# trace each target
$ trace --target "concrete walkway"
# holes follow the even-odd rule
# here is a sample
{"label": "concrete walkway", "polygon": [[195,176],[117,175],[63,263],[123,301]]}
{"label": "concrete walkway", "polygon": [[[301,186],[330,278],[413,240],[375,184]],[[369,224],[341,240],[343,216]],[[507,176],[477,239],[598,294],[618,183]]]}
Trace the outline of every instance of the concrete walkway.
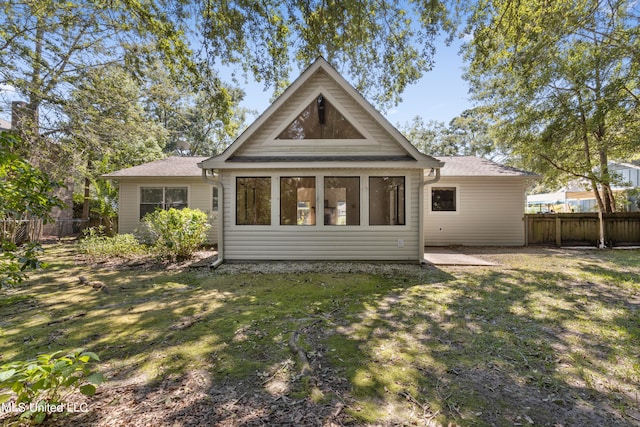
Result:
{"label": "concrete walkway", "polygon": [[425,247],[424,259],[429,263],[435,265],[466,266],[493,266],[497,265],[496,263],[470,255],[463,254],[449,248],[437,247]]}

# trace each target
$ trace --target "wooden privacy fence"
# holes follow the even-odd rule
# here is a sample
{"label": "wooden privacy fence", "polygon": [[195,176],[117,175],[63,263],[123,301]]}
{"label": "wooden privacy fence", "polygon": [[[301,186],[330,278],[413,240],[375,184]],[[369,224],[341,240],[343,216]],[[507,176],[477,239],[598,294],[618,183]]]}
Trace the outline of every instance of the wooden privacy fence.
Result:
{"label": "wooden privacy fence", "polygon": [[[599,239],[599,225],[597,213],[562,213],[558,214],[525,214],[525,233],[527,240],[527,245],[546,244],[561,246],[596,246]],[[640,212],[624,213],[604,214],[605,241],[611,246],[621,246],[640,245]]]}

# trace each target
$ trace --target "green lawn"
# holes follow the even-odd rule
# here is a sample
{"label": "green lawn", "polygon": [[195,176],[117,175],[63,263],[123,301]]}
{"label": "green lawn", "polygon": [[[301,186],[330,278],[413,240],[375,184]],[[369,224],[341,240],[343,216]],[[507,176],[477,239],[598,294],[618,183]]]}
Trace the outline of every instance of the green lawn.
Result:
{"label": "green lawn", "polygon": [[[238,411],[253,411],[254,421],[273,422],[286,415],[268,408],[275,402],[304,402],[304,414],[316,413],[318,418],[346,424],[455,425],[638,425],[640,421],[640,251],[566,251],[550,249],[486,249],[482,255],[501,264],[496,267],[424,267],[408,265],[372,273],[242,273],[242,267],[187,271],[120,269],[84,265],[72,244],[48,246],[49,269],[35,274],[18,288],[1,291],[0,304],[0,362],[33,357],[38,353],[85,347],[101,355],[100,369],[109,379],[95,399],[96,412],[123,404],[112,396],[123,383],[156,391],[194,372],[204,373],[208,384],[198,393],[218,410],[210,422],[242,423],[229,407],[234,402]],[[312,369],[311,375],[300,376],[300,360],[288,344],[293,330],[299,334],[298,346],[305,351]],[[79,275],[105,283],[108,293],[78,283]],[[231,384],[243,384],[232,397],[218,392]],[[244,398],[245,408],[237,408]]]}

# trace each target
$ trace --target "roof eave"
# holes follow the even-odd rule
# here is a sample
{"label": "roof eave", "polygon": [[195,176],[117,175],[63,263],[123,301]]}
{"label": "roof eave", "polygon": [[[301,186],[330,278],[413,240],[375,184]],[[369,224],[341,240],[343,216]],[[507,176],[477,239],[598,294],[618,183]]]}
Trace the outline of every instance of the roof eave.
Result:
{"label": "roof eave", "polygon": [[222,170],[271,170],[294,169],[298,170],[305,169],[356,169],[360,170],[371,169],[414,169],[419,170],[439,168],[442,166],[430,162],[406,161],[376,161],[364,163],[362,162],[340,161],[329,161],[315,162],[311,161],[303,162],[281,162],[210,162],[205,165],[201,165],[201,169]]}

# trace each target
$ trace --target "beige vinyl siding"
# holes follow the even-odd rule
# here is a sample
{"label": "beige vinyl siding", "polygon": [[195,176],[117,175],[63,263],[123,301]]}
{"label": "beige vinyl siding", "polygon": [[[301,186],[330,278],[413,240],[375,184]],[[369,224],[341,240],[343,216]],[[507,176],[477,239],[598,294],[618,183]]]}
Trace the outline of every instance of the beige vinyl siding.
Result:
{"label": "beige vinyl siding", "polygon": [[[404,149],[359,105],[339,86],[326,74],[320,70],[315,74],[290,98],[272,115],[268,121],[251,136],[235,154],[239,156],[286,156],[294,153],[299,156],[308,155],[361,155],[366,152],[378,155],[406,155]],[[280,140],[275,138],[283,128],[287,126],[319,93],[325,95],[330,101],[358,130],[362,130],[366,139],[336,140]]]}
{"label": "beige vinyl siding", "polygon": [[[222,182],[225,189],[224,209],[226,218],[231,219],[225,223],[224,256],[227,261],[277,260],[379,260],[413,262],[418,262],[418,182],[421,171],[353,171],[343,170],[321,171],[294,171],[288,170],[275,173],[268,171],[223,171]],[[279,226],[279,177],[292,175],[309,176],[316,176],[317,199],[318,207],[323,201],[323,176],[360,176],[361,191],[360,196],[360,226],[325,226],[320,215],[315,226]],[[406,175],[407,225],[401,226],[368,226],[368,179],[370,175],[375,176],[398,175]],[[270,226],[235,225],[235,182],[237,176],[272,176],[272,217]],[[399,247],[398,240],[402,240],[402,247]]]}
{"label": "beige vinyl siding", "polygon": [[208,214],[211,227],[208,232],[209,243],[217,243],[217,226],[218,228],[217,212],[212,212],[212,189],[211,185],[206,183],[200,178],[133,178],[119,178],[119,207],[118,220],[119,234],[132,233],[140,224],[139,216],[140,214],[140,187],[188,187],[188,200],[190,208],[199,209]]}
{"label": "beige vinyl siding", "polygon": [[[485,245],[508,246],[524,246],[524,224],[523,220],[525,199],[524,192],[524,180],[520,177],[443,177],[437,184],[425,187],[425,202],[424,237],[426,246],[460,245],[479,246]],[[456,212],[431,212],[431,187],[456,187],[458,194],[458,206]]]}

